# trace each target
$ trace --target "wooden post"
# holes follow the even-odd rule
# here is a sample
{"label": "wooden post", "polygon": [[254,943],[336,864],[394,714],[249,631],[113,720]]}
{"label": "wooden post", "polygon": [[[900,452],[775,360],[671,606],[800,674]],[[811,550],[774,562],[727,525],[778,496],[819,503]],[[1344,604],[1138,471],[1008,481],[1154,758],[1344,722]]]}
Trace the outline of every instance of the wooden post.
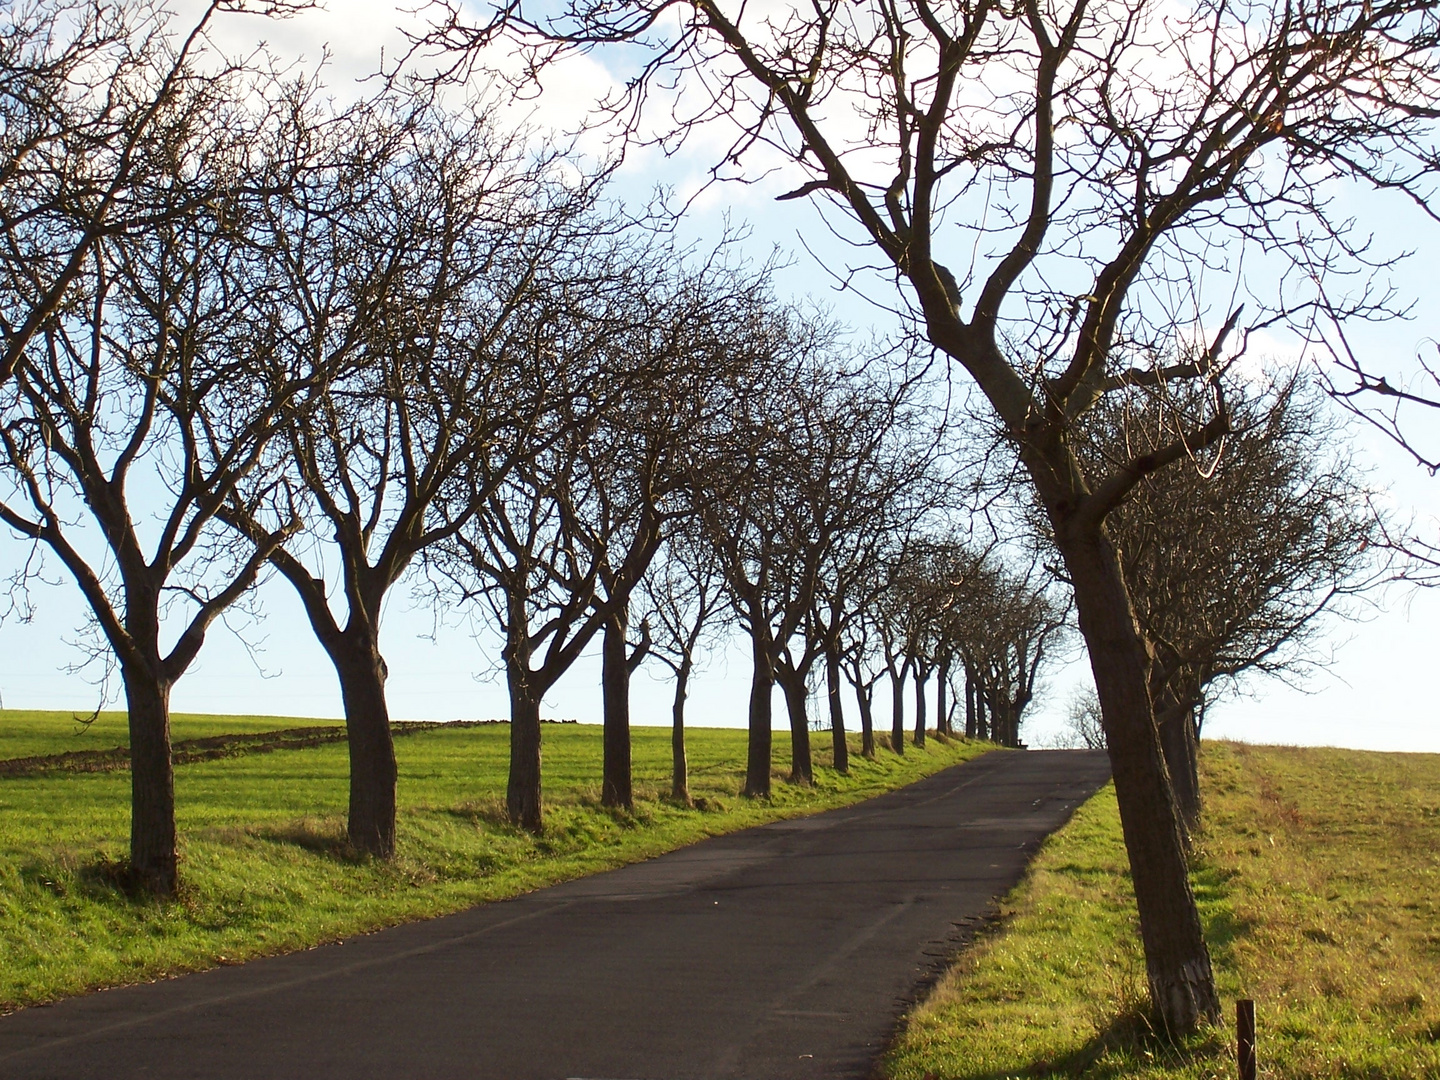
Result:
{"label": "wooden post", "polygon": [[1236,1010],[1237,1032],[1237,1052],[1239,1080],[1256,1080],[1257,1074],[1255,1012],[1255,1002],[1250,999],[1237,1000]]}

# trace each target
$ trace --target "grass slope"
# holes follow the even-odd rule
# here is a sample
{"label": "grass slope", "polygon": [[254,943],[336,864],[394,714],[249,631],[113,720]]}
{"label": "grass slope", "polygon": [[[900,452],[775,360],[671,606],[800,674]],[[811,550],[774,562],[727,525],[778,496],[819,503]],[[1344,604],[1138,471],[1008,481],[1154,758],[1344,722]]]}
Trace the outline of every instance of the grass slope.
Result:
{"label": "grass slope", "polygon": [[[1207,823],[1198,847],[1194,879],[1229,1023],[1237,996],[1257,1000],[1261,1075],[1278,1078],[1440,1078],[1440,755],[1405,755],[1205,743],[1202,758]],[[1106,788],[1045,845],[1026,879],[1007,900],[1003,930],[964,956],[912,1018],[886,1063],[895,1080],[926,1078],[1079,1077],[1209,1078],[1235,1076],[1233,1035],[1209,1030],[1177,1049],[1155,1041],[1144,1020],[1144,973],[1113,789]]]}
{"label": "grass slope", "polygon": [[[852,756],[852,774],[842,778],[827,768],[828,754],[817,754],[817,785],[807,790],[778,781],[770,802],[741,799],[746,734],[742,730],[694,729],[689,734],[692,792],[699,808],[681,807],[659,797],[669,788],[669,729],[636,728],[633,737],[637,809],[631,816],[599,807],[600,727],[547,724],[544,732],[546,831],[539,839],[509,828],[502,813],[510,733],[507,724],[418,732],[396,742],[400,774],[399,855],[392,864],[348,858],[343,841],[348,765],[344,744],[189,764],[175,770],[184,893],[169,905],[130,900],[111,887],[108,871],[125,853],[128,834],[129,772],[58,774],[0,781],[0,1009],[303,947],[409,920],[445,913],[658,854],[712,834],[850,803],[891,789],[982,752],[983,744],[929,744],[900,758],[883,750],[875,763]],[[777,778],[789,762],[777,752]]]}

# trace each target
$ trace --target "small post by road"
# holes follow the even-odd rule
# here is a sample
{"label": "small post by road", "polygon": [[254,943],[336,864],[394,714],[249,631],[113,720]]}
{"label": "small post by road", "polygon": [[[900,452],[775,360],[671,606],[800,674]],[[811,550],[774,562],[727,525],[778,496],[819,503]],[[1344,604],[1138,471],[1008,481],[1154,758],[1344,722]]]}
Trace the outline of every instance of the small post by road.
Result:
{"label": "small post by road", "polygon": [[1256,1050],[1255,1003],[1250,999],[1237,1000],[1236,1011],[1237,1035],[1237,1053],[1239,1080],[1256,1080],[1257,1070]]}

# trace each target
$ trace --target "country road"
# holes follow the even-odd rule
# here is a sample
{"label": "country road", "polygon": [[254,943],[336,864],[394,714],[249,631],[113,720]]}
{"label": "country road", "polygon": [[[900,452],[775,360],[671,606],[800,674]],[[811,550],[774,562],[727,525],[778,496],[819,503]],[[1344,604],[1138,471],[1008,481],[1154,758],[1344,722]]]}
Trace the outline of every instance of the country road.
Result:
{"label": "country road", "polygon": [[1020,876],[1034,848],[1109,777],[1101,751],[993,752],[890,794],[852,807],[716,838],[650,861],[427,922],[416,923],[297,954],[79,998],[0,1018],[0,1077],[126,1080],[139,1077],[220,1080],[450,1080],[778,1080],[866,1078],[913,994]]}

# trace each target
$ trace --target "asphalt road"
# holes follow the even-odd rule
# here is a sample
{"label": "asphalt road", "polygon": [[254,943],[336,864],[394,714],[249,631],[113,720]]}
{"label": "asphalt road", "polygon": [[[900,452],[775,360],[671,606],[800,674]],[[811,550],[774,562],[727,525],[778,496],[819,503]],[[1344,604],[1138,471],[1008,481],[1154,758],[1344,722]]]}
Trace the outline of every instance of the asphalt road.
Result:
{"label": "asphalt road", "polygon": [[162,1078],[338,1080],[448,1078],[511,1080],[773,1080],[865,1078],[914,994],[1019,878],[1034,847],[1108,778],[1108,762],[1099,751],[992,753],[861,805],[716,838],[651,861],[427,922],[412,924],[308,951],[141,986],[102,992],[0,1018],[0,1078]]}

